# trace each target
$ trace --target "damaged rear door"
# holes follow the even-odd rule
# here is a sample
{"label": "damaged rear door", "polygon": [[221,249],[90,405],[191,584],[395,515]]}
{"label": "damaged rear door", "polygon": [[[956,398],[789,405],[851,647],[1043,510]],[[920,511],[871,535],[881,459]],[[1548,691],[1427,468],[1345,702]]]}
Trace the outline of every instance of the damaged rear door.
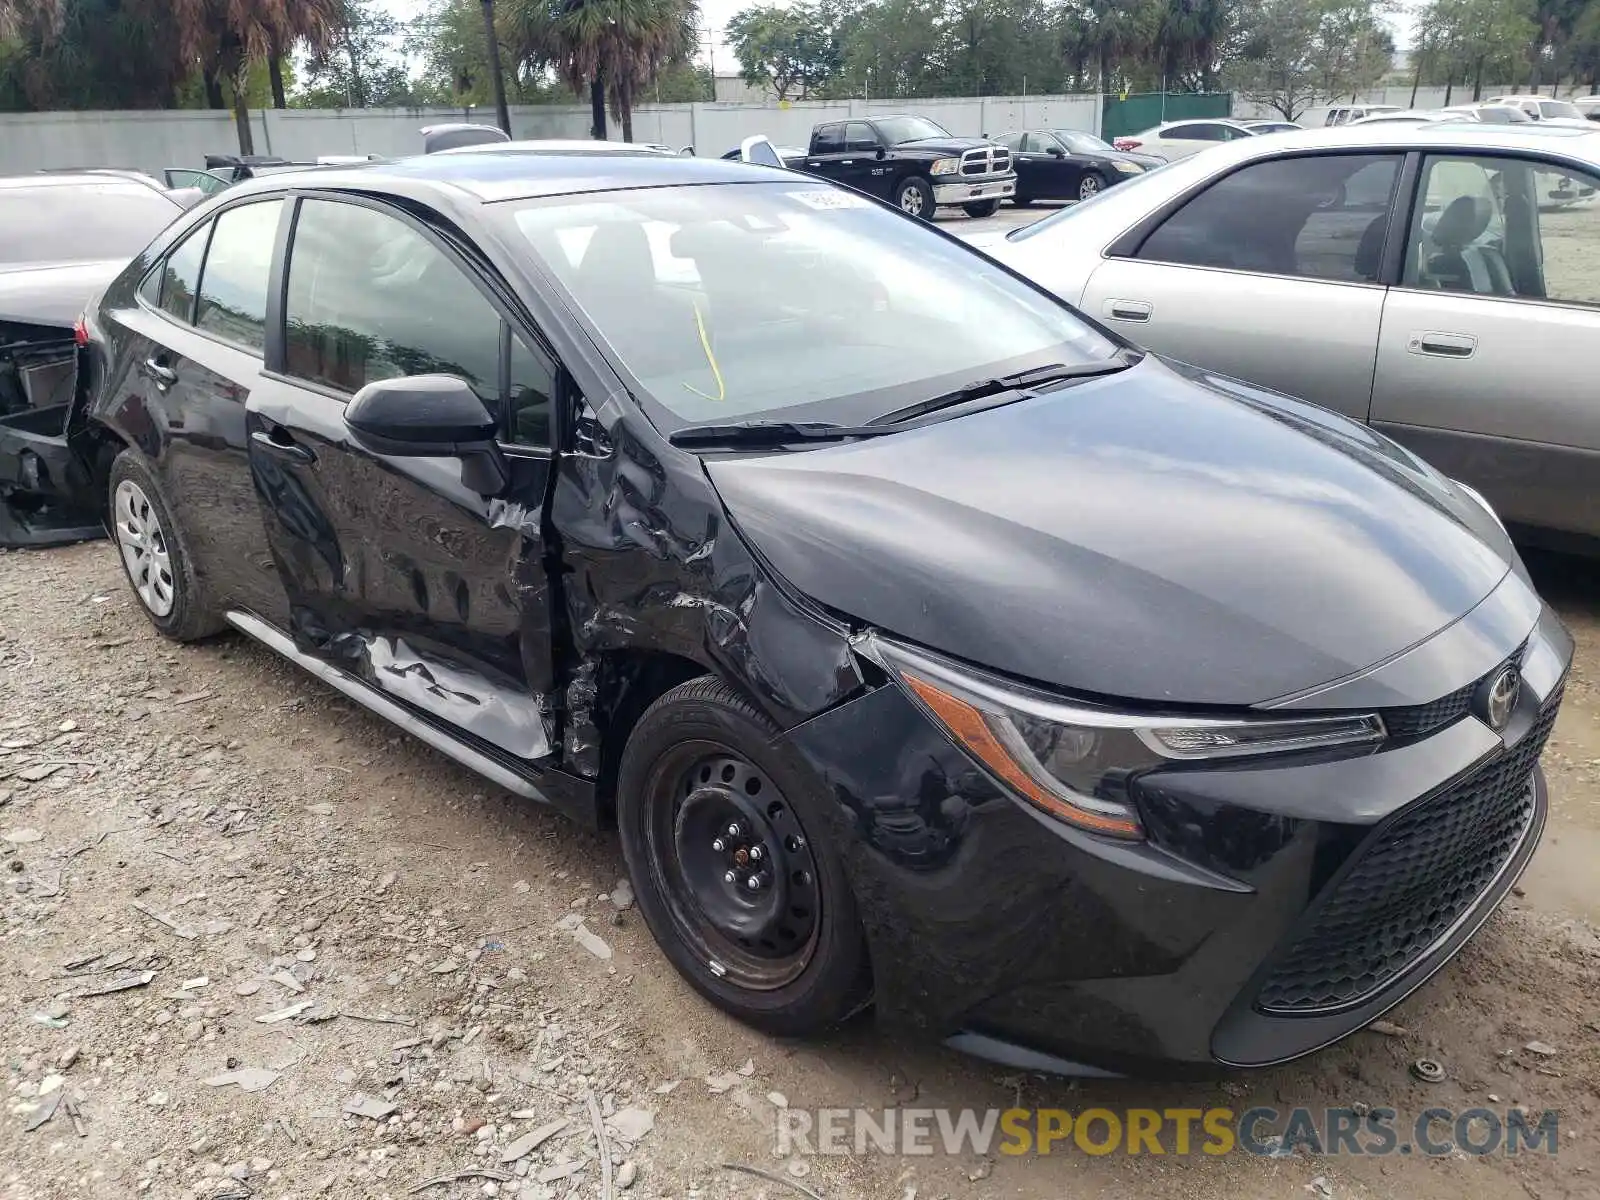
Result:
{"label": "damaged rear door", "polygon": [[[488,278],[461,249],[415,218],[368,199],[321,195],[300,198],[280,290],[275,385],[252,395],[248,408],[251,469],[290,604],[290,632],[299,648],[355,675],[423,716],[517,760],[541,759],[551,752],[546,699],[552,687],[550,608],[541,528],[551,468],[548,430],[553,371],[550,357],[512,329],[509,310]],[[348,399],[368,383],[418,374],[449,374],[465,380],[502,425],[510,480],[496,495],[483,495],[459,458],[388,456],[356,444],[343,420]]]}

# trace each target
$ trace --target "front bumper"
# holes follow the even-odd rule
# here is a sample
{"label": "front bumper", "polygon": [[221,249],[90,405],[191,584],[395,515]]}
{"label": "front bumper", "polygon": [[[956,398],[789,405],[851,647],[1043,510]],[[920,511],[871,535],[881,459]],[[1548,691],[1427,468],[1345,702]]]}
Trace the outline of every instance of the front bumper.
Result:
{"label": "front bumper", "polygon": [[1016,195],[1016,174],[1012,173],[935,184],[933,189],[936,204],[940,206],[954,206],[992,199],[1005,199]]}
{"label": "front bumper", "polygon": [[[1016,1064],[1140,1074],[1272,1064],[1308,1053],[1359,1029],[1405,997],[1443,965],[1491,914],[1534,853],[1548,803],[1535,765],[1558,707],[1572,643],[1549,610],[1497,655],[1521,654],[1525,687],[1503,735],[1468,714],[1355,758],[1312,755],[1166,769],[1141,777],[1134,790],[1150,836],[1143,843],[1113,842],[1064,827],[1012,798],[936,729],[894,684],[885,684],[785,735],[821,775],[835,803],[835,828],[868,930],[880,1017]],[[1471,856],[1490,842],[1497,848],[1487,863]]]}

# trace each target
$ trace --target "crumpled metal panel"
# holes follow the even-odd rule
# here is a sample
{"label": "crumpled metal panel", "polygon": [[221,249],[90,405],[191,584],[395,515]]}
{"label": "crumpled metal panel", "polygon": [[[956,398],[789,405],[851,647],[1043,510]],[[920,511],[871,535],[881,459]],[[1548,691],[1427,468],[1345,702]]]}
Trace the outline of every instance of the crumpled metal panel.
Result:
{"label": "crumpled metal panel", "polygon": [[403,639],[377,636],[365,639],[371,682],[386,692],[522,759],[537,759],[549,754],[550,747],[537,697],[497,685],[478,672],[422,655]]}

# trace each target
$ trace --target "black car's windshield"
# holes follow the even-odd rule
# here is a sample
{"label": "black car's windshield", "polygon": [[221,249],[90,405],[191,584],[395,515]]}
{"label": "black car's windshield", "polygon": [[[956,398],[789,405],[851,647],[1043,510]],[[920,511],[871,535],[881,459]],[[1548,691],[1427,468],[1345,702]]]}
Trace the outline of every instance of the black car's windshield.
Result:
{"label": "black car's windshield", "polygon": [[500,211],[582,310],[639,388],[654,420],[668,428],[762,417],[858,424],[977,380],[1049,364],[1083,364],[1112,358],[1121,347],[1063,306],[961,245],[856,193],[797,179],[792,182],[641,189],[505,203]]}
{"label": "black car's windshield", "polygon": [[875,124],[882,137],[890,146],[923,139],[949,137],[949,132],[933,121],[921,117],[903,116],[876,120]]}
{"label": "black car's windshield", "polygon": [[153,187],[129,182],[111,182],[77,185],[45,184],[38,187],[0,188],[0,263],[84,262],[105,259],[131,259],[183,211],[180,206]]}
{"label": "black car's windshield", "polygon": [[1079,131],[1067,130],[1053,130],[1054,135],[1071,153],[1089,155],[1105,153],[1115,153],[1114,148],[1097,136]]}

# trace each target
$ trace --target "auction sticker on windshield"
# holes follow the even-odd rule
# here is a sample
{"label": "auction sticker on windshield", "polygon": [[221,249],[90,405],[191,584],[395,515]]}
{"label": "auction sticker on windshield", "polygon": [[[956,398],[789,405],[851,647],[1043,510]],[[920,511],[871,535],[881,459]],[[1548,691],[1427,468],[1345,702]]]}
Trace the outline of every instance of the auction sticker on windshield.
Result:
{"label": "auction sticker on windshield", "polygon": [[872,202],[864,195],[843,191],[833,191],[818,189],[809,189],[804,191],[791,192],[786,195],[816,210],[825,210],[872,207]]}

